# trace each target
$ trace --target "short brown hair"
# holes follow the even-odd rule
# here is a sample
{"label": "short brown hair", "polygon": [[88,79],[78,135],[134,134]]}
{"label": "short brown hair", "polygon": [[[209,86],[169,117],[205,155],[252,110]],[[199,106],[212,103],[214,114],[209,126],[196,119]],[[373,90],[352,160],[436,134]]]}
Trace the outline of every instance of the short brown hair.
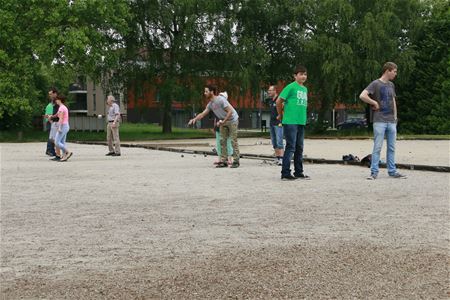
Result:
{"label": "short brown hair", "polygon": [[209,84],[205,86],[211,93],[212,91],[214,95],[218,95],[218,88],[217,86],[212,84]]}
{"label": "short brown hair", "polygon": [[63,104],[64,103],[66,102],[66,96],[65,96],[61,94],[59,94],[56,99],[60,100]]}
{"label": "short brown hair", "polygon": [[391,71],[395,69],[397,69],[397,65],[395,63],[391,62],[386,62],[383,66],[382,71],[383,75],[386,71]]}
{"label": "short brown hair", "polygon": [[298,74],[299,73],[306,73],[307,71],[306,67],[305,67],[302,65],[297,65],[294,69],[294,75]]}

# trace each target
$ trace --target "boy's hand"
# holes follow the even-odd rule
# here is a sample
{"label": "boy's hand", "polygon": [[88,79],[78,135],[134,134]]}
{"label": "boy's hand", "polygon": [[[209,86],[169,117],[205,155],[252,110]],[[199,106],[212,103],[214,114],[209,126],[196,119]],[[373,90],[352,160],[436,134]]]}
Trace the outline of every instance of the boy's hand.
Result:
{"label": "boy's hand", "polygon": [[372,108],[375,112],[376,111],[380,109],[378,102],[374,101],[374,105],[373,103]]}

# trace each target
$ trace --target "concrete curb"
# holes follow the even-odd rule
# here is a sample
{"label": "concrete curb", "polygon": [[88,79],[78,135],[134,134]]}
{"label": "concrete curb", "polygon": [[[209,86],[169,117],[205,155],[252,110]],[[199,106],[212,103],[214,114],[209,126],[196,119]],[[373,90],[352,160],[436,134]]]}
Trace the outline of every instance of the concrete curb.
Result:
{"label": "concrete curb", "polygon": [[[212,151],[190,150],[186,149],[174,148],[172,143],[170,148],[165,144],[143,144],[125,143],[121,143],[121,147],[137,148],[141,148],[153,150],[175,152],[181,153],[210,155],[213,156],[218,155]],[[421,171],[444,172],[450,173],[450,167],[446,166],[418,165],[414,164],[396,164],[397,168],[402,169],[417,170]],[[346,161],[340,160],[334,160],[319,158],[304,158],[303,161],[307,163],[316,164],[335,164],[368,167],[367,165],[363,165],[359,162]],[[274,156],[253,154],[247,154],[241,153],[241,158],[267,160],[273,160]],[[74,143],[82,144],[101,145],[107,145],[107,143],[105,142],[74,141]],[[380,168],[387,168],[385,163],[380,164]],[[176,144],[183,146],[192,146],[192,144]]]}

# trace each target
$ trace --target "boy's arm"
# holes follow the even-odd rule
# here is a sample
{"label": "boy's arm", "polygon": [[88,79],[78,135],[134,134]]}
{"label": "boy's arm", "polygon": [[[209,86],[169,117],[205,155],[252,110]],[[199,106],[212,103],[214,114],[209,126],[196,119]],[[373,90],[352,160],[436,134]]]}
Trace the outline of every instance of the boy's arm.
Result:
{"label": "boy's arm", "polygon": [[393,97],[393,106],[394,118],[396,122],[397,120],[397,108],[396,101],[396,97]]}
{"label": "boy's arm", "polygon": [[362,91],[359,97],[363,102],[367,103],[373,107],[373,110],[379,110],[379,106],[378,102],[369,97],[369,93],[366,89]]}

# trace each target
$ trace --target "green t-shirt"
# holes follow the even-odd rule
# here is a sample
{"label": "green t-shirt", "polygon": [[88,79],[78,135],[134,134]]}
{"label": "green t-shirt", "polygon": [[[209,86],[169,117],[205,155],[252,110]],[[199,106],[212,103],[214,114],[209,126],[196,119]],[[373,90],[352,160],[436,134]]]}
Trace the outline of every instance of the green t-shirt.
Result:
{"label": "green t-shirt", "polygon": [[[45,111],[45,115],[52,115],[53,113],[53,105],[54,104],[50,103],[46,106]],[[46,118],[44,118],[44,121],[46,122],[49,120]]]}
{"label": "green t-shirt", "polygon": [[294,81],[288,85],[284,88],[279,96],[280,98],[284,99],[284,112],[282,122],[283,124],[292,125],[306,125],[307,117],[307,88]]}

